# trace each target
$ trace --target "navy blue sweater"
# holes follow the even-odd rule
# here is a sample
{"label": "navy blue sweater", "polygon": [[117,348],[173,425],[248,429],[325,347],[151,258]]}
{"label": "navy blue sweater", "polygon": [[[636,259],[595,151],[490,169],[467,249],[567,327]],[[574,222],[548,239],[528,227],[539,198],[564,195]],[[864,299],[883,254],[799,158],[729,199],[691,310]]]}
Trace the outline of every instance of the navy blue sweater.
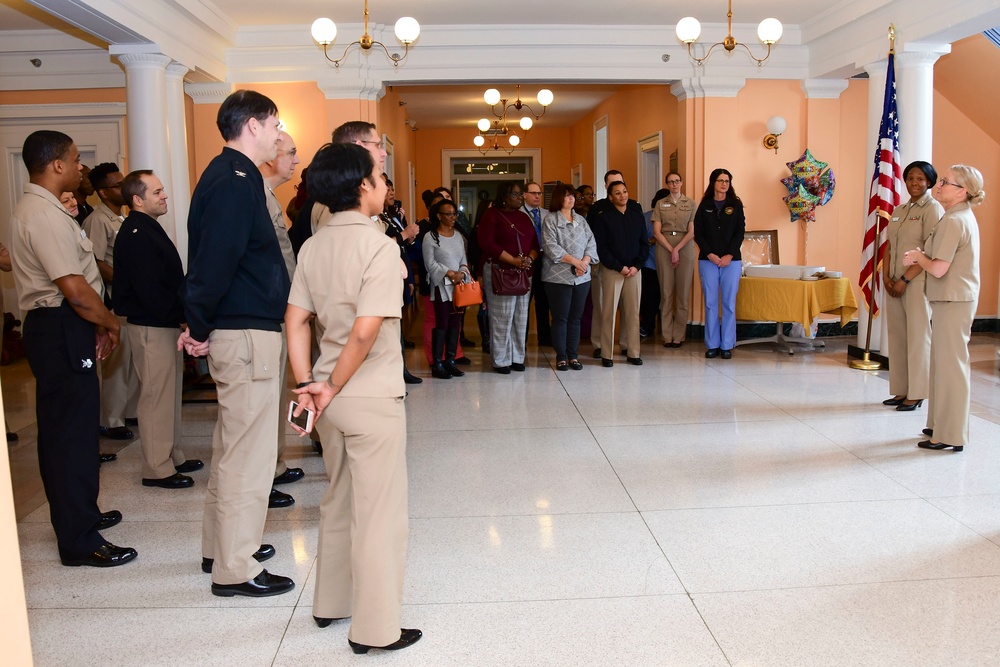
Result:
{"label": "navy blue sweater", "polygon": [[205,341],[214,329],[255,329],[278,332],[284,317],[290,283],[272,222],[267,210],[262,177],[256,165],[242,152],[225,147],[220,155],[213,159],[202,175],[193,193],[188,220],[189,245],[188,270],[184,293],[184,305],[191,336],[198,341]]}
{"label": "navy blue sweater", "polygon": [[182,263],[174,244],[158,222],[144,213],[132,211],[123,223],[117,236],[114,251],[113,302],[116,314],[127,318],[128,323],[143,326],[177,329],[184,319],[181,291],[184,278]]}

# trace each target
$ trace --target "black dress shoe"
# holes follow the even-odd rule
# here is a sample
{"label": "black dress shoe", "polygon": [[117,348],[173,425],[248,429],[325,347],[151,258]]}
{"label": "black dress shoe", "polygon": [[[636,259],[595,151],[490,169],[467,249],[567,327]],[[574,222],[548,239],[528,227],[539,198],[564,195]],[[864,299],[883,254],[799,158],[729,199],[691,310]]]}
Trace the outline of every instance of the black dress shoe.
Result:
{"label": "black dress shoe", "polygon": [[897,406],[902,404],[905,399],[905,396],[897,399],[895,397],[884,400],[881,404],[888,406]]}
{"label": "black dress shoe", "polygon": [[503,375],[509,375],[511,371],[510,366],[494,366],[493,369],[496,372]]}
{"label": "black dress shoe", "polygon": [[638,366],[644,365],[642,359],[638,357],[626,357],[627,363]]}
{"label": "black dress shoe", "polygon": [[8,443],[13,442],[17,442],[19,438],[17,434],[13,432],[7,431],[6,434],[7,441]]}
{"label": "black dress shoe", "polygon": [[134,438],[133,432],[124,426],[109,428],[102,426],[100,428],[100,435],[106,438],[116,440],[130,440]]}
{"label": "black dress shoe", "polygon": [[718,356],[720,351],[718,348],[712,348],[706,350],[705,354],[705,358],[714,358]]}
{"label": "black dress shoe", "polygon": [[60,554],[61,563],[65,566],[115,567],[134,560],[137,556],[136,550],[129,547],[119,547],[110,543],[106,543],[90,554],[77,558],[73,558]]}
{"label": "black dress shoe", "polygon": [[212,583],[211,590],[214,595],[224,597],[231,597],[235,595],[240,595],[252,597],[267,597],[281,594],[291,591],[295,586],[293,580],[287,577],[271,574],[265,569],[253,579],[245,583],[225,585]]}
{"label": "black dress shoe", "polygon": [[202,469],[204,465],[203,461],[196,459],[191,459],[183,462],[182,464],[175,466],[175,470],[179,473],[187,473],[196,471]]}
{"label": "black dress shoe", "polygon": [[476,343],[463,335],[460,339],[460,344],[464,347],[472,348],[476,347]]}
{"label": "black dress shoe", "polygon": [[934,436],[933,435],[933,429],[931,428],[924,428],[923,430],[922,428],[922,433],[930,437]]}
{"label": "black dress shoe", "polygon": [[304,471],[300,468],[287,468],[285,472],[273,479],[273,484],[286,484],[295,482],[301,480],[304,476]]}
{"label": "black dress shoe", "polygon": [[512,362],[510,366],[511,370],[519,372],[523,372],[527,369],[523,363]]}
{"label": "black dress shoe", "polygon": [[896,411],[914,411],[918,408],[922,406],[923,399],[918,399],[915,403],[909,404],[904,402],[896,406]]}
{"label": "black dress shoe", "polygon": [[117,454],[111,453],[106,454],[102,453],[99,458],[101,463],[109,462],[117,460]]}
{"label": "black dress shoe", "polygon": [[[259,562],[263,562],[273,557],[276,552],[274,546],[267,544],[262,544],[258,550],[253,554],[253,558]],[[211,574],[215,560],[211,558],[202,558],[202,572]]]}
{"label": "black dress shoe", "polygon": [[579,361],[574,359],[569,361],[569,367],[573,370],[578,371],[583,369],[583,365]]}
{"label": "black dress shoe", "polygon": [[732,350],[721,350],[721,354],[720,355],[722,359],[731,359],[732,357]]}
{"label": "black dress shoe", "polygon": [[614,363],[613,360],[609,359],[602,358],[601,361],[602,367],[608,368],[613,367]]}
{"label": "black dress shoe", "polygon": [[192,487],[195,481],[190,477],[177,473],[166,478],[158,479],[142,478],[142,486],[163,488],[170,489],[179,489]]}
{"label": "black dress shoe", "polygon": [[291,495],[284,493],[272,488],[269,496],[268,507],[271,508],[283,508],[292,506],[295,502],[294,498]]}
{"label": "black dress shoe", "polygon": [[311,442],[313,450],[318,454],[322,456],[323,452],[323,447],[321,441],[313,440]]}
{"label": "black dress shoe", "polygon": [[938,450],[951,449],[956,452],[962,452],[965,446],[955,446],[944,443],[933,443],[929,440],[919,442],[917,446],[921,448],[933,450]]}
{"label": "black dress shoe", "polygon": [[458,365],[470,365],[472,364],[471,360],[467,357],[463,356],[455,359],[454,363]]}
{"label": "black dress shoe", "polygon": [[422,632],[418,629],[401,629],[401,637],[395,642],[386,646],[378,647],[370,646],[353,642],[349,638],[349,645],[355,654],[364,654],[373,649],[392,651],[403,649],[408,647],[417,642],[422,636]]}
{"label": "black dress shoe", "polygon": [[104,530],[114,526],[121,522],[123,517],[120,511],[114,510],[102,513],[101,518],[98,524],[98,530]]}
{"label": "black dress shoe", "polygon": [[592,358],[597,359],[602,359],[601,348],[595,348],[592,355]]}
{"label": "black dress shoe", "polygon": [[332,624],[333,622],[345,619],[347,617],[333,618],[328,618],[313,616],[314,620],[318,627],[325,628]]}
{"label": "black dress shoe", "polygon": [[423,380],[422,379],[411,374],[408,370],[404,368],[403,377],[405,384],[421,384]]}
{"label": "black dress shoe", "polygon": [[566,361],[558,361],[556,365],[556,370],[559,371],[568,371],[569,369],[568,362]]}
{"label": "black dress shoe", "polygon": [[127,426],[138,426],[138,419],[135,417],[129,417],[124,419],[124,424]]}

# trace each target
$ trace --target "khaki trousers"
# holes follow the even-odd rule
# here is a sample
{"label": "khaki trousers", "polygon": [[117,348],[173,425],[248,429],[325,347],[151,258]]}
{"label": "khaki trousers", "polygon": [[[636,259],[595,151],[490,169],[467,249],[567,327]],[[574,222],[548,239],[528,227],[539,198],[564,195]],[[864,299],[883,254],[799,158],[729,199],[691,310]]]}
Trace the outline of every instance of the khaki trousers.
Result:
{"label": "khaki trousers", "polygon": [[101,403],[100,424],[109,428],[125,426],[124,418],[136,416],[139,390],[138,381],[133,364],[130,344],[127,333],[126,317],[117,317],[121,327],[120,345],[101,362]]}
{"label": "khaki trousers", "polygon": [[600,276],[603,271],[603,267],[599,264],[592,267],[592,271],[590,285],[590,294],[592,305],[591,334],[591,341],[594,348],[601,348],[602,320],[603,316],[602,307],[602,281]]}
{"label": "khaki trousers", "polygon": [[287,347],[287,341],[284,324],[281,324],[281,343],[279,367],[279,385],[277,436],[277,456],[274,477],[278,477],[287,471],[287,465],[284,460],[285,440],[287,436],[286,427],[289,401],[290,397],[286,387],[288,366]]}
{"label": "khaki trousers", "polygon": [[960,302],[931,302],[932,316],[932,333],[930,359],[930,390],[927,426],[934,430],[933,441],[965,447],[969,440],[969,421],[971,390],[969,345],[971,329],[975,314],[977,301]]}
{"label": "khaki trousers", "polygon": [[[688,323],[693,281],[694,266],[697,258],[694,243],[688,242],[679,252],[680,263],[675,269],[671,263],[671,254],[658,243],[655,247],[655,255],[661,298],[660,304],[661,316],[661,332],[664,342],[684,342],[686,338],[686,328]],[[671,242],[679,242],[683,235],[667,236]]]}
{"label": "khaki trousers", "polygon": [[627,357],[640,357],[639,312],[639,306],[641,294],[641,278],[639,273],[626,279],[620,272],[606,268],[602,265],[601,270],[602,294],[601,341],[602,359],[614,359],[614,338],[616,313],[620,300],[622,309],[622,327]]}
{"label": "khaki trousers", "polygon": [[281,333],[258,330],[216,330],[209,335],[209,368],[217,388],[219,411],[213,435],[212,460],[204,507],[202,556],[214,559],[212,582],[219,584],[238,584],[254,579],[264,569],[252,556],[260,547],[276,458],[275,439]]}
{"label": "khaki trousers", "polygon": [[408,540],[408,517],[406,453],[406,417],[403,398],[376,398],[336,397],[321,415],[317,425],[324,443],[323,457],[331,482],[320,504],[320,525],[313,615],[322,618],[352,617],[349,639],[372,646],[384,646],[399,639],[404,572]]}
{"label": "khaki trousers", "polygon": [[140,390],[137,408],[140,427],[141,449],[143,458],[142,477],[149,479],[163,479],[176,473],[175,467],[186,460],[178,444],[181,433],[181,403],[183,367],[182,352],[177,350],[177,339],[181,328],[148,327],[131,324],[127,326],[127,335]]}
{"label": "khaki trousers", "polygon": [[905,396],[910,400],[926,399],[929,395],[930,352],[931,342],[930,307],[926,297],[924,287],[925,275],[921,273],[911,281],[900,298],[886,297],[889,368],[889,390],[891,394]]}

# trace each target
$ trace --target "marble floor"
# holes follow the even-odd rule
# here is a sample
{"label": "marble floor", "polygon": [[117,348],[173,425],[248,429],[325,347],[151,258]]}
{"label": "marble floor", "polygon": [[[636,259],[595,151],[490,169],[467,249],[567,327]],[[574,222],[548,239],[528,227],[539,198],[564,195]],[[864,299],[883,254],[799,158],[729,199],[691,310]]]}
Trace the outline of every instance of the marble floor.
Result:
{"label": "marble floor", "polygon": [[[972,444],[961,454],[917,450],[927,408],[903,414],[880,405],[888,395],[887,375],[848,369],[845,339],[829,339],[826,351],[785,355],[769,345],[739,347],[731,360],[706,360],[699,340],[674,351],[644,342],[642,368],[619,363],[607,370],[589,358],[582,372],[555,372],[553,354],[532,349],[526,372],[498,376],[474,349],[472,370],[463,379],[433,380],[412,351],[410,368],[427,378],[409,394],[410,543],[403,612],[404,626],[423,628],[425,639],[407,651],[354,656],[348,648],[346,621],[319,630],[311,619],[319,500],[326,484],[321,461],[305,441],[287,434],[289,464],[305,468],[306,479],[282,488],[296,497],[294,508],[270,510],[264,540],[278,548],[268,570],[293,577],[298,587],[290,594],[261,599],[214,597],[199,567],[201,503],[207,471],[196,472],[194,489],[174,491],[141,487],[139,445],[128,442],[102,470],[101,508],[122,510],[126,520],[105,533],[111,541],[139,549],[138,562],[109,570],[61,567],[36,469],[32,379],[23,360],[1,370],[9,427],[21,435],[10,454],[35,665],[112,665],[328,666],[366,661],[419,666],[607,665],[640,666],[1000,665],[1000,336],[980,333],[974,339]],[[189,457],[209,458],[215,406],[199,404],[184,407],[184,448]]]}

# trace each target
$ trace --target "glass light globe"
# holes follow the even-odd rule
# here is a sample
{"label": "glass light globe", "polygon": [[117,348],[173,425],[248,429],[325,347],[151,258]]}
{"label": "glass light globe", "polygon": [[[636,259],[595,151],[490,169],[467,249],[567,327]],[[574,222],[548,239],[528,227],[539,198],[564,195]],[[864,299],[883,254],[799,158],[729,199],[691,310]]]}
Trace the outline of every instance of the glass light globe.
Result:
{"label": "glass light globe", "polygon": [[312,23],[311,30],[312,38],[321,45],[327,45],[332,43],[335,39],[337,32],[336,24],[330,18],[319,18]]}
{"label": "glass light globe", "polygon": [[501,98],[500,93],[497,89],[491,88],[486,91],[484,95],[484,101],[491,106],[497,104]]}
{"label": "glass light globe", "polygon": [[520,143],[520,139],[516,134],[512,134],[509,138],[509,143],[512,147],[516,147]]}
{"label": "glass light globe", "polygon": [[779,40],[783,32],[783,27],[779,20],[772,18],[766,18],[758,25],[758,36],[761,42],[765,44],[773,44]]}
{"label": "glass light globe", "polygon": [[480,135],[476,135],[473,140],[474,145],[478,147],[482,147],[485,143],[485,141],[484,137]]}
{"label": "glass light globe", "polygon": [[552,92],[547,89],[543,89],[538,92],[536,99],[541,106],[545,107],[549,105],[553,102],[554,97]]}
{"label": "glass light globe", "polygon": [[420,31],[419,23],[413,17],[401,17],[395,24],[394,31],[396,36],[399,41],[405,44],[409,44],[415,41],[419,35]]}
{"label": "glass light globe", "polygon": [[787,126],[786,120],[780,116],[773,116],[767,120],[766,126],[769,133],[777,135],[783,134]]}
{"label": "glass light globe", "polygon": [[485,132],[491,128],[491,122],[485,118],[481,118],[476,125],[481,132]]}
{"label": "glass light globe", "polygon": [[526,131],[530,130],[533,124],[532,118],[525,116],[520,119],[519,123],[520,127]]}
{"label": "glass light globe", "polygon": [[680,41],[689,44],[695,42],[701,34],[701,26],[699,21],[692,17],[685,17],[678,22],[675,29],[677,37]]}

